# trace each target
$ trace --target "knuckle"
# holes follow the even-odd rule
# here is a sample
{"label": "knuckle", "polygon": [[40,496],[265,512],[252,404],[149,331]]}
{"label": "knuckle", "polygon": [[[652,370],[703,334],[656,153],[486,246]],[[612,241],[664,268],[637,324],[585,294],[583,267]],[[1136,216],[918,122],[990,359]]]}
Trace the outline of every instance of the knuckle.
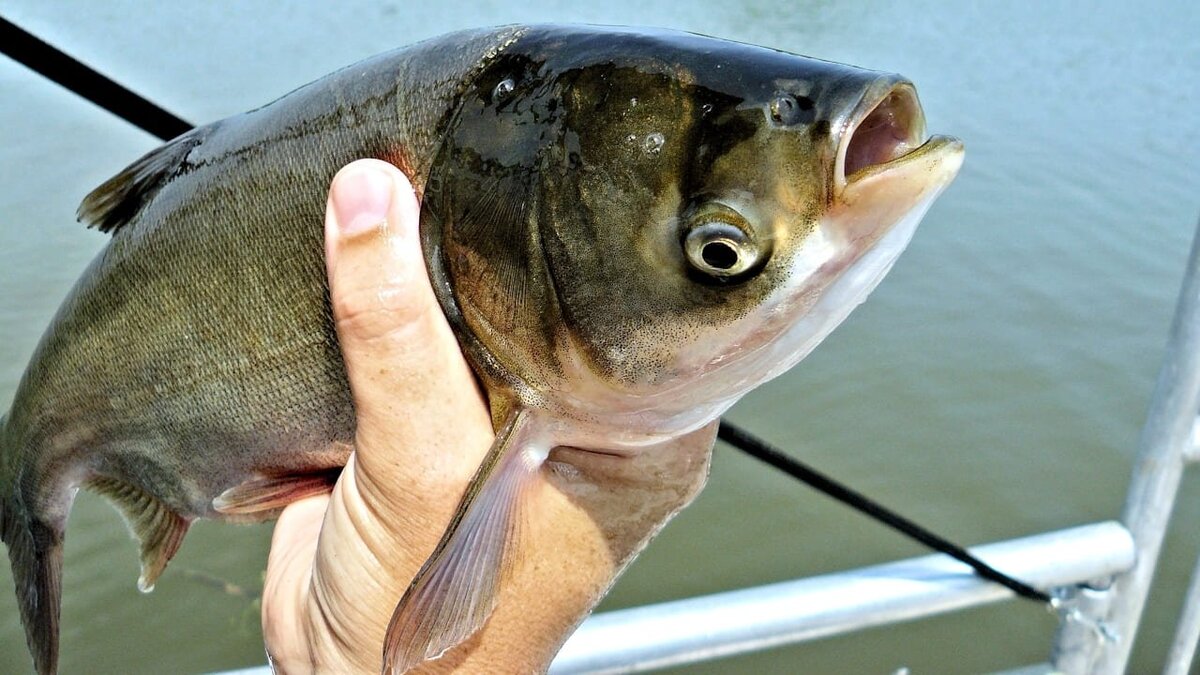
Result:
{"label": "knuckle", "polygon": [[430,303],[415,293],[406,292],[402,289],[387,285],[347,289],[334,296],[334,313],[339,336],[364,341],[373,341],[399,335],[409,337],[427,328],[429,323]]}

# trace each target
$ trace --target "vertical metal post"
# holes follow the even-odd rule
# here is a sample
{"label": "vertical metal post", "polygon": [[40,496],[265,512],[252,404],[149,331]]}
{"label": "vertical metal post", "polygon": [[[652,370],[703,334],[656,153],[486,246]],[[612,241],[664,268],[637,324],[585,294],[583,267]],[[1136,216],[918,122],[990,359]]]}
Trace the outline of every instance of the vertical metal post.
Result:
{"label": "vertical metal post", "polygon": [[1179,621],[1175,638],[1170,650],[1163,675],[1187,675],[1194,657],[1198,641],[1200,641],[1200,559],[1198,559],[1189,586],[1184,608]]}
{"label": "vertical metal post", "polygon": [[1108,640],[1082,640],[1078,632],[1095,630],[1087,622],[1064,621],[1060,626],[1052,662],[1062,672],[1117,675],[1125,670],[1156,566],[1182,474],[1185,451],[1191,446],[1193,425],[1200,406],[1200,228],[1198,224],[1178,302],[1164,361],[1157,380],[1146,422],[1141,435],[1129,491],[1121,519],[1133,535],[1137,554],[1135,566],[1128,573],[1117,577],[1102,606],[1094,608],[1091,618],[1115,638]]}
{"label": "vertical metal post", "polygon": [[[1177,625],[1176,634],[1169,653],[1163,675],[1187,675],[1194,659],[1198,643],[1200,643],[1200,557],[1198,557],[1189,584],[1184,607]],[[1185,463],[1193,463],[1200,459],[1200,418],[1193,423],[1191,445],[1185,452]]]}

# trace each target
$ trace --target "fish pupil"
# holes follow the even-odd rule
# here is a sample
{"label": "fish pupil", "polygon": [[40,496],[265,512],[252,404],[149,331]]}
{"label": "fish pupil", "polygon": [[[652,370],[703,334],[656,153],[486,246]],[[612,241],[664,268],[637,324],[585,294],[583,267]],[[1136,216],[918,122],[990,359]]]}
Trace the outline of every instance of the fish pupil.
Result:
{"label": "fish pupil", "polygon": [[727,242],[723,241],[714,241],[706,244],[702,247],[701,256],[704,262],[715,269],[724,270],[729,270],[736,266],[739,257],[735,248]]}

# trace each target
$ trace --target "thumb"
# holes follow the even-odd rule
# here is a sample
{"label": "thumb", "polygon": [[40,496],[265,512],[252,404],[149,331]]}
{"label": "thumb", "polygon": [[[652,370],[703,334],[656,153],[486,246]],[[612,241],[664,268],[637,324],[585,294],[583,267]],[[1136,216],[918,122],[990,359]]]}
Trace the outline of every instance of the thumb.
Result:
{"label": "thumb", "polygon": [[411,184],[399,169],[378,160],[360,160],[346,166],[335,176],[330,189],[325,222],[327,268],[333,317],[355,407],[354,453],[328,499],[311,499],[291,504],[277,523],[264,593],[263,614],[268,650],[280,670],[308,670],[316,664],[331,672],[379,671],[384,631],[396,603],[440,537],[466,485],[493,439],[488,411],[430,285],[418,234],[419,206]]}
{"label": "thumb", "polygon": [[[426,478],[452,484],[466,483],[490,442],[490,423],[474,380],[431,287],[420,244],[418,200],[409,181],[396,167],[378,160],[359,160],[344,167],[332,181],[326,220],[326,256],[334,317],[356,409],[356,470],[381,489],[375,496],[393,505],[414,498],[414,479]],[[472,443],[446,437],[444,430],[465,428],[479,430]]]}
{"label": "thumb", "polygon": [[418,241],[419,206],[414,190],[406,176],[392,165],[376,160],[359,160],[344,167],[333,179],[326,214],[326,258],[334,312],[340,340],[347,359],[371,360],[382,357],[401,356],[392,351],[408,343],[420,348],[427,341],[394,339],[399,333],[404,337],[431,337],[437,304],[431,288],[425,283],[426,269]]}

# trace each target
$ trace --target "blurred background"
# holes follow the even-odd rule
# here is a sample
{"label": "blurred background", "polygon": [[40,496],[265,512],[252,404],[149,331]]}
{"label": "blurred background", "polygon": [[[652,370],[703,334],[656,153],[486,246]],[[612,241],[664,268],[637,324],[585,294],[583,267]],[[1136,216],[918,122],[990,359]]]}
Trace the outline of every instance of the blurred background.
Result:
{"label": "blurred background", "polygon": [[[819,1],[430,3],[372,2],[175,2],[6,0],[0,14],[190,121],[200,124],[254,108],[328,72],[373,54],[456,29],[505,23],[564,22],[666,26],[904,74],[917,83],[931,132],[954,134],[967,142],[967,161],[959,179],[932,209],[908,251],[872,298],[799,367],[745,399],[729,416],[793,454],[953,539],[970,545],[1117,517],[1200,204],[1200,8],[1186,0],[1139,3],[949,3],[915,0],[881,3]],[[264,663],[256,602],[271,528],[197,524],[153,595],[136,593],[137,552],[116,512],[98,498],[81,493],[67,529],[62,672],[200,672]],[[0,56],[0,409],[6,408],[26,362],[61,298],[107,237],[74,222],[74,209],[86,193],[159,142]],[[718,447],[707,491],[641,555],[604,603],[605,609],[648,603],[856,567],[924,553],[918,546],[726,447]],[[688,668],[689,673],[889,673],[906,666],[914,673],[972,673],[1020,666],[1046,659],[1055,618],[1030,603],[1011,603]],[[1200,540],[1200,475],[1187,475],[1131,672],[1158,672]],[[29,665],[6,564],[0,574],[0,672],[25,672]]]}

